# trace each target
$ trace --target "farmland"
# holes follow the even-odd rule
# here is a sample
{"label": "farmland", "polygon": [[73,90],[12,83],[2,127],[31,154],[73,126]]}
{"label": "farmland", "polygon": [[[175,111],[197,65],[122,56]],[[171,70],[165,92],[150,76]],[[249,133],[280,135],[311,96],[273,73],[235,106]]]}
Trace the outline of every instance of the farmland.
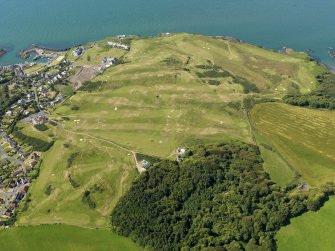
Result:
{"label": "farmland", "polygon": [[140,248],[128,239],[114,234],[109,230],[102,230],[86,229],[77,227],[62,225],[50,225],[46,226],[15,227],[11,229],[0,230],[0,244],[2,250],[20,250],[24,251],[39,250],[46,250],[55,251],[68,250],[75,251],[79,250],[90,251],[101,251],[106,250],[110,251],[129,250],[141,250]]}
{"label": "farmland", "polygon": [[312,186],[335,180],[335,171],[334,167],[335,153],[334,149],[335,139],[335,113],[331,111],[321,111],[291,106],[283,104],[265,103],[256,106],[252,111],[252,118],[254,127],[261,136],[279,155],[284,157],[288,164],[300,173],[304,181],[308,184]]}
{"label": "farmland", "polygon": [[278,242],[278,251],[293,250],[298,250],[311,251],[315,250],[330,251],[334,249],[335,243],[334,239],[335,209],[335,198],[332,198],[327,202],[323,208],[316,212],[309,212],[295,219],[291,220],[291,224],[285,227],[280,230],[277,236]]}

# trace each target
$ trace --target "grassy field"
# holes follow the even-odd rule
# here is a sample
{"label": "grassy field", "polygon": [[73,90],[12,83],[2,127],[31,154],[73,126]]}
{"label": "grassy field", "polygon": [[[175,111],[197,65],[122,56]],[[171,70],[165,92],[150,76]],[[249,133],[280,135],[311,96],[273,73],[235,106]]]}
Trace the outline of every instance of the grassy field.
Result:
{"label": "grassy field", "polygon": [[335,242],[334,236],[335,234],[335,227],[334,229],[335,221],[335,198],[331,198],[319,211],[315,212],[309,212],[295,219],[291,220],[291,224],[281,229],[277,235],[278,242],[277,243],[279,251],[293,250],[298,251],[313,251],[317,250],[322,251],[330,251],[334,250]]}
{"label": "grassy field", "polygon": [[285,186],[289,184],[295,177],[297,175],[298,171],[294,169],[278,151],[274,147],[269,145],[265,137],[262,137],[261,134],[254,130],[254,134],[259,147],[261,152],[261,156],[264,161],[263,166],[265,170],[269,173],[272,180],[281,186]]}
{"label": "grassy field", "polygon": [[[289,87],[293,82],[298,83],[302,91],[312,87],[315,80],[312,71],[319,71],[320,67],[304,58],[275,53],[253,46],[231,41],[201,36],[180,34],[165,37],[149,38],[134,40],[131,45],[131,51],[124,56],[125,64],[113,67],[94,79],[104,83],[98,91],[90,93],[80,92],[67,102],[68,106],[61,107],[55,111],[60,116],[67,116],[72,120],[65,124],[66,128],[78,132],[85,133],[113,141],[130,149],[145,152],[163,157],[168,155],[180,145],[191,145],[201,143],[210,143],[235,139],[251,142],[251,138],[246,117],[243,111],[232,107],[232,103],[239,106],[244,96],[241,85],[237,84],[229,77],[214,77],[209,74],[205,77],[199,77],[199,73],[208,74],[198,66],[210,67],[214,64],[236,76],[242,76],[258,86],[262,95],[277,97],[289,92]],[[81,107],[78,111],[72,112],[71,106]],[[73,119],[82,121],[73,127]],[[216,81],[217,85],[210,85],[209,81]],[[92,49],[93,54],[96,46],[102,43],[96,43]],[[84,55],[81,61],[86,59]]]}
{"label": "grassy field", "polygon": [[[253,125],[262,139],[272,148],[274,152],[285,159],[289,165],[299,172],[307,183],[311,185],[319,185],[328,181],[335,181],[335,151],[334,147],[335,143],[335,113],[331,111],[322,111],[296,107],[284,104],[272,103],[264,103],[256,106],[251,112]],[[278,176],[282,175],[286,172],[276,172]]]}
{"label": "grassy field", "polygon": [[[29,204],[28,210],[23,212],[18,221],[18,225],[31,225],[59,223],[81,226],[106,228],[108,225],[110,212],[119,198],[130,185],[131,182],[137,175],[134,163],[129,153],[114,147],[108,142],[99,140],[83,135],[78,135],[73,133],[67,132],[60,127],[55,127],[48,125],[50,129],[44,132],[38,131],[30,125],[25,125],[21,123],[20,126],[24,126],[22,131],[36,138],[40,138],[47,141],[49,137],[57,137],[55,144],[49,151],[43,154],[43,161],[40,175],[29,190],[31,194],[31,201]],[[90,197],[97,206],[91,209],[88,204],[83,202],[83,195],[85,191],[90,191]],[[52,188],[50,194],[46,192],[49,186]]]}
{"label": "grassy field", "polygon": [[0,242],[1,250],[14,250],[27,251],[38,250],[61,251],[129,251],[141,250],[138,246],[127,238],[122,237],[112,233],[110,230],[102,230],[86,229],[77,227],[62,225],[50,225],[46,226],[16,227],[10,229],[0,230]]}
{"label": "grassy field", "polygon": [[[58,126],[48,125],[49,130],[41,132],[28,124],[19,124],[24,134],[49,141],[54,138],[55,144],[51,149],[43,154],[43,161],[40,175],[30,188],[31,198],[28,209],[20,214],[17,223],[21,226],[59,223],[82,227],[107,228],[110,221],[110,214],[115,204],[128,188],[137,175],[133,158],[134,152],[163,157],[171,157],[178,147],[237,140],[252,143],[253,138],[248,118],[242,106],[243,100],[248,95],[279,98],[288,93],[306,92],[314,87],[315,75],[325,69],[301,54],[280,54],[254,46],[220,38],[183,34],[161,37],[133,38],[129,52],[109,48],[104,45],[110,38],[86,45],[89,49],[78,60],[71,55],[71,49],[66,56],[68,60],[76,60],[74,66],[87,69],[94,68],[100,65],[103,57],[123,57],[124,63],[110,68],[91,81],[97,83],[97,89],[90,92],[80,90],[74,95],[50,113],[51,118],[58,121]],[[267,160],[265,167],[279,184],[284,185],[295,176],[292,160],[284,161],[281,156],[285,154],[279,146],[269,141],[267,134],[259,133],[256,139],[265,141],[261,155],[276,164],[267,165]],[[11,231],[29,235],[28,231],[22,230],[30,228],[17,228],[0,234],[11,234]],[[85,248],[69,239],[67,245],[75,250]],[[56,238],[48,235],[51,243],[64,237],[55,233]],[[278,153],[266,149],[266,144],[273,145]],[[257,94],[247,93],[246,87],[252,87]],[[23,244],[10,242],[8,248]],[[107,240],[101,240],[103,246],[108,245]],[[38,232],[42,227],[30,227]],[[287,112],[285,106],[279,110]],[[305,170],[297,166],[297,171]],[[322,175],[330,175],[325,171]]]}
{"label": "grassy field", "polygon": [[[23,212],[18,221],[18,225],[60,223],[89,227],[107,227],[110,213],[115,204],[137,175],[132,157],[133,151],[161,157],[168,157],[180,146],[190,146],[202,143],[215,143],[233,140],[239,140],[252,143],[252,137],[247,116],[241,106],[245,94],[241,85],[236,82],[236,77],[241,77],[258,86],[260,96],[279,97],[290,91],[289,87],[294,81],[303,91],[313,87],[314,74],[323,68],[301,55],[295,56],[280,54],[254,46],[224,39],[184,34],[139,39],[134,37],[129,52],[108,48],[104,45],[112,38],[88,44],[86,53],[74,64],[81,65],[97,65],[104,56],[124,56],[125,64],[112,67],[92,81],[103,83],[93,92],[79,91],[49,115],[60,122],[58,126],[47,125],[50,129],[44,132],[38,131],[30,125],[24,124],[22,131],[26,134],[49,141],[53,138],[57,141],[50,150],[43,154],[43,161],[40,176],[30,189],[31,199],[27,211]],[[281,174],[282,159],[270,152],[266,154],[275,161],[276,165],[269,166],[268,170],[274,167]],[[90,198],[95,204],[95,208],[90,208],[83,198],[85,191],[90,191]],[[287,162],[287,177],[277,182],[285,185],[285,181],[294,175]]]}

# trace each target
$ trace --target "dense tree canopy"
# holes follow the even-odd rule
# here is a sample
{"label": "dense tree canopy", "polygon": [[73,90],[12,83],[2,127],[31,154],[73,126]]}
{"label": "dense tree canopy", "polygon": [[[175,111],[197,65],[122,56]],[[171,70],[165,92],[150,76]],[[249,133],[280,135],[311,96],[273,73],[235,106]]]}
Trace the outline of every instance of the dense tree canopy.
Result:
{"label": "dense tree canopy", "polygon": [[283,225],[287,224],[290,218],[301,214],[309,209],[316,210],[326,198],[329,193],[321,192],[287,191],[270,181],[268,174],[264,172],[258,148],[252,145],[244,144],[219,144],[221,145],[200,146],[188,151],[185,160],[180,163],[164,160],[142,175],[135,181],[126,195],[122,197],[112,213],[112,224],[116,232],[125,236],[129,236],[141,245],[153,250],[187,250],[191,249],[200,250],[208,249],[213,250],[271,250],[275,249],[274,237],[277,230]]}
{"label": "dense tree canopy", "polygon": [[284,97],[284,101],[289,104],[299,106],[305,106],[315,108],[322,108],[331,109],[331,110],[335,109],[335,75],[330,73],[325,73],[317,76],[318,82],[316,89],[311,92],[312,93],[306,94],[288,95]]}

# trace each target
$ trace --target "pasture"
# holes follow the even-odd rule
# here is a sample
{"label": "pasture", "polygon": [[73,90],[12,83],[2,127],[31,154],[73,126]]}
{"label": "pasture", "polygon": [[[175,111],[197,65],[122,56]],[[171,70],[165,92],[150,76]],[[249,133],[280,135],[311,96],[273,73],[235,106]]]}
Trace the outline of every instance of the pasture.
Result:
{"label": "pasture", "polygon": [[271,147],[275,153],[285,159],[286,163],[301,174],[304,181],[313,186],[321,184],[330,181],[335,181],[335,151],[334,147],[335,143],[335,113],[331,111],[314,110],[276,103],[265,103],[255,106],[251,113],[253,126],[264,142]]}
{"label": "pasture", "polygon": [[335,220],[335,198],[331,198],[319,211],[315,212],[310,212],[303,214],[303,215],[291,220],[291,224],[283,228],[278,232],[277,237],[277,243],[279,251],[293,250],[298,251],[316,251],[314,250],[330,251],[334,250],[335,242],[334,236],[335,232],[334,230]]}
{"label": "pasture", "polygon": [[1,250],[14,250],[27,251],[38,250],[61,251],[122,251],[133,250],[131,251],[142,250],[138,246],[129,239],[112,233],[110,230],[106,230],[86,229],[78,227],[63,225],[47,225],[42,226],[16,227],[8,229],[0,230],[0,242]]}

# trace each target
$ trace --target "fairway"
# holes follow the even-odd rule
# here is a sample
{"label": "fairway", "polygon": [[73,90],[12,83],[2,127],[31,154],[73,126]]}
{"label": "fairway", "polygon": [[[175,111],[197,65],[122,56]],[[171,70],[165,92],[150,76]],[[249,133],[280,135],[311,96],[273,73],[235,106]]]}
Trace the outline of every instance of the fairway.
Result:
{"label": "fairway", "polygon": [[335,198],[331,198],[319,211],[315,212],[309,212],[292,220],[290,225],[282,228],[277,235],[277,240],[278,250],[281,251],[293,250],[298,251],[313,251],[317,250],[324,251],[330,251],[334,250],[335,243],[335,239],[334,237],[335,233],[334,229],[335,221]]}
{"label": "fairway", "polygon": [[335,113],[331,111],[322,111],[296,107],[284,104],[272,103],[264,103],[256,106],[252,111],[252,123],[257,132],[267,143],[273,150],[272,151],[278,153],[287,163],[301,174],[303,179],[310,185],[319,185],[328,181],[335,181]]}
{"label": "fairway", "polygon": [[[244,78],[256,87],[262,95],[269,97],[280,97],[290,91],[293,83],[303,92],[312,87],[315,80],[314,73],[323,68],[309,61],[302,54],[298,57],[277,53],[234,41],[217,38],[184,34],[177,34],[168,36],[134,39],[131,44],[131,50],[124,55],[124,64],[112,67],[94,79],[95,83],[101,83],[97,90],[90,92],[79,92],[67,101],[65,106],[60,107],[54,112],[55,118],[67,117],[71,120],[64,123],[64,128],[76,133],[82,133],[112,141],[129,149],[163,157],[169,156],[178,147],[184,145],[188,146],[234,140],[252,142],[248,121],[241,104],[245,94],[241,85],[229,75],[224,75],[225,71],[234,76]],[[102,48],[107,39],[96,43],[92,50],[98,45]],[[109,56],[113,55],[113,51],[108,50]],[[80,123],[73,123],[72,120],[80,120]],[[74,111],[71,107],[80,107]]]}
{"label": "fairway", "polygon": [[[53,147],[47,152],[43,154],[43,160],[41,170],[39,177],[33,184],[29,191],[31,195],[27,210],[23,211],[18,221],[18,225],[33,225],[59,223],[89,227],[107,228],[109,219],[110,213],[115,204],[122,194],[126,191],[137,174],[132,157],[129,153],[119,149],[107,142],[91,138],[86,136],[73,134],[65,131],[60,127],[54,127],[49,124],[50,129],[44,132],[36,131],[33,126],[25,124],[19,124],[25,127],[21,130],[25,133],[44,139],[50,134],[57,135],[57,139]],[[90,198],[96,204],[94,208],[90,208],[87,204],[83,203],[83,195],[85,191],[90,191]],[[50,186],[50,192],[47,191]]]}
{"label": "fairway", "polygon": [[64,225],[49,225],[47,226],[15,227],[10,229],[0,230],[0,244],[1,250],[9,250],[32,251],[37,250],[60,251],[131,251],[142,250],[137,245],[127,238],[116,235],[109,230],[101,230],[87,229]]}
{"label": "fairway", "polygon": [[[43,243],[45,249],[60,250],[59,244],[66,235],[64,246],[70,250],[106,250],[133,250],[137,248],[130,242],[105,231],[109,227],[111,212],[120,198],[129,188],[138,175],[133,157],[136,153],[158,157],[174,159],[177,147],[191,147],[196,145],[240,141],[254,144],[253,132],[243,105],[245,97],[254,96],[261,98],[280,98],[289,93],[306,92],[314,87],[315,75],[324,69],[302,54],[282,54],[221,37],[210,37],[186,34],[172,34],[145,38],[129,37],[130,51],[106,47],[106,43],[110,38],[85,45],[87,52],[79,58],[74,57],[70,49],[65,58],[73,63],[73,74],[83,69],[95,71],[98,75],[75,92],[62,86],[56,86],[56,90],[73,95],[57,106],[49,110],[49,117],[54,123],[47,123],[48,131],[39,131],[30,124],[18,123],[23,134],[50,142],[54,141],[53,147],[43,154],[40,174],[29,189],[30,201],[24,205],[16,223],[20,227],[3,232],[4,239],[14,240],[7,243],[9,249],[19,249],[23,242],[15,242],[13,235],[22,236],[22,240],[29,239],[26,250],[34,250],[37,241],[29,235],[43,237],[40,232],[46,231],[45,238],[51,244]],[[316,174],[309,171],[316,167],[307,167],[308,159],[304,159],[303,167],[299,165],[301,157],[307,154],[294,144],[301,144],[299,130],[293,133],[298,136],[286,153],[285,148],[290,138],[281,139],[281,129],[296,128],[292,125],[277,127],[279,118],[289,123],[297,122],[302,109],[273,103],[265,109],[254,108],[252,115],[257,139],[272,146],[274,150],[262,151],[266,171],[281,185],[286,185],[294,176],[297,169],[309,183],[335,176],[332,167],[334,152],[327,147],[333,143],[333,132],[334,122],[327,113],[317,111],[308,117],[302,117],[298,127],[306,126],[304,140],[308,138],[310,125],[305,121],[313,120],[323,129],[313,133],[322,140],[329,140],[316,150],[313,139],[305,143],[309,158],[318,158],[323,152],[327,156]],[[114,65],[101,73],[97,71],[104,57],[115,57],[121,59],[120,64]],[[44,224],[62,224],[90,228],[97,228],[102,230],[90,230],[65,226],[37,226]],[[263,125],[263,118],[272,123],[270,129]],[[96,249],[89,245],[91,240],[99,245]],[[114,249],[113,240],[117,243]],[[272,117],[273,113],[280,116]]]}
{"label": "fairway", "polygon": [[[242,104],[245,97],[256,90],[258,96],[271,97],[280,97],[290,92],[293,82],[303,92],[312,87],[315,80],[315,73],[323,69],[303,55],[294,55],[280,54],[254,46],[218,37],[210,37],[186,34],[176,34],[167,36],[142,38],[130,37],[130,51],[105,47],[110,38],[85,45],[88,51],[73,64],[77,66],[92,67],[99,66],[102,58],[106,56],[119,58],[123,56],[124,63],[111,67],[91,81],[97,86],[89,91],[79,90],[63,103],[50,112],[50,119],[58,121],[58,125],[48,125],[49,130],[42,132],[38,131],[31,125],[18,123],[23,133],[48,141],[55,140],[54,146],[47,152],[43,153],[43,161],[39,178],[34,182],[30,190],[31,200],[16,222],[20,225],[34,225],[60,223],[78,226],[108,228],[109,217],[114,206],[136,177],[137,173],[132,155],[136,152],[162,157],[176,158],[173,154],[179,146],[189,147],[200,144],[217,143],[228,141],[240,141],[253,143],[249,122]],[[283,173],[286,176],[275,181],[283,185],[294,176],[293,172],[281,158],[269,152],[268,157],[274,162],[266,170],[270,172],[274,167],[280,178]],[[66,57],[70,60],[74,60],[71,50]],[[280,170],[283,162],[286,166],[285,173]],[[83,198],[85,192],[89,194],[89,198]]]}

